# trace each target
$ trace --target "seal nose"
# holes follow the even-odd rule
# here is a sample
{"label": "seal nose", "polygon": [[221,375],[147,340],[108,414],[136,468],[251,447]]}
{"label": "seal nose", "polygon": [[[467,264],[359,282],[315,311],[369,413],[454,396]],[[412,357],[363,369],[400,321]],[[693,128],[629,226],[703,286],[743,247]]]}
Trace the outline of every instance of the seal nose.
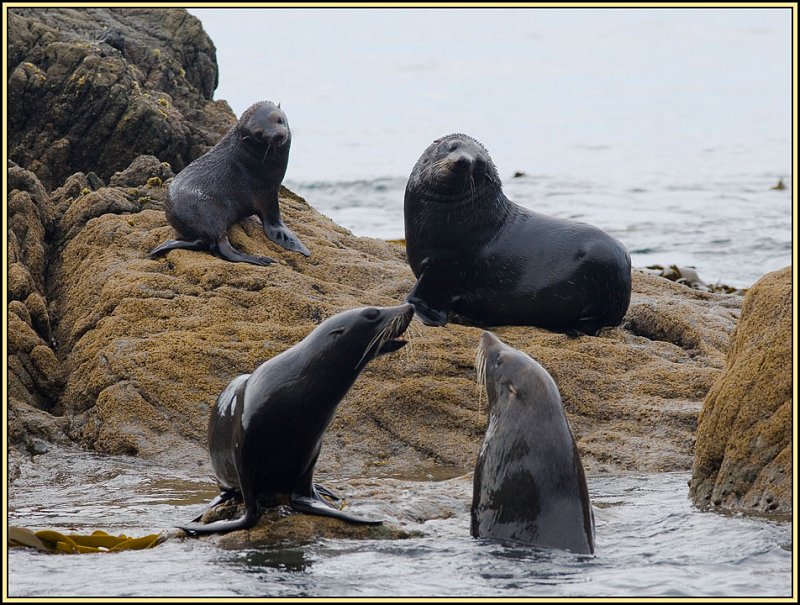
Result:
{"label": "seal nose", "polygon": [[280,132],[272,135],[271,140],[272,144],[277,146],[281,146],[285,144],[288,138],[287,134],[284,132]]}
{"label": "seal nose", "polygon": [[486,348],[493,346],[496,346],[503,343],[492,332],[488,331],[484,331],[481,336],[481,344]]}
{"label": "seal nose", "polygon": [[471,169],[473,165],[473,159],[471,155],[463,151],[459,151],[461,152],[454,153],[453,161],[455,166],[460,170],[464,170]]}

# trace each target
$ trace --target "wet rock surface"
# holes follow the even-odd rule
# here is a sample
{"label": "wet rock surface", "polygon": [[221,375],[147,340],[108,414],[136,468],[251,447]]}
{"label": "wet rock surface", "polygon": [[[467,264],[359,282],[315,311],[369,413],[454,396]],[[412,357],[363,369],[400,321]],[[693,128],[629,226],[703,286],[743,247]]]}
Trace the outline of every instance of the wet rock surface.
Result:
{"label": "wet rock surface", "polygon": [[[381,519],[383,523],[376,525],[355,524],[332,518],[295,512],[285,503],[265,508],[257,524],[250,529],[233,531],[225,534],[206,535],[195,538],[213,541],[226,548],[243,548],[277,544],[283,542],[303,543],[325,538],[370,539],[403,539],[419,535],[419,531],[408,531],[401,526],[397,519]],[[244,505],[229,504],[216,507],[206,512],[202,519],[202,523],[238,518],[244,514]],[[443,506],[439,512],[442,515],[453,514]],[[178,530],[173,537],[185,537],[185,532]]]}
{"label": "wet rock surface", "polygon": [[690,492],[695,504],[743,512],[790,513],[792,508],[792,278],[791,267],[764,275],[750,290],[744,299],[741,320],[733,334],[724,372],[715,383],[705,400],[698,430],[696,453]]}

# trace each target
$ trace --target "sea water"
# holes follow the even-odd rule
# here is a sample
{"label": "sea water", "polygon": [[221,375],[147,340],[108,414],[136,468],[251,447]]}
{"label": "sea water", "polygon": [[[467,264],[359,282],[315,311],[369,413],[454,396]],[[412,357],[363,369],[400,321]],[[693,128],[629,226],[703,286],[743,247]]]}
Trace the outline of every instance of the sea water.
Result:
{"label": "sea water", "polygon": [[[378,596],[460,597],[593,596],[791,596],[792,574],[792,524],[786,520],[700,512],[688,500],[688,472],[670,473],[590,476],[587,480],[596,522],[596,553],[590,556],[470,538],[468,513],[472,486],[468,473],[450,479],[428,480],[421,477],[385,479],[381,501],[368,494],[347,494],[354,512],[381,518],[418,535],[398,540],[323,539],[307,543],[287,543],[257,548],[225,549],[201,539],[171,539],[149,550],[77,555],[48,554],[21,547],[9,552],[9,597],[60,596],[129,596],[133,597],[206,596],[333,597]],[[96,529],[136,537],[167,530],[194,517],[218,491],[211,479],[127,457],[96,455],[78,451],[55,450],[24,466],[10,499],[9,525],[90,533]],[[428,521],[410,521],[405,510],[446,510]]]}
{"label": "sea water", "polygon": [[628,246],[634,266],[679,264],[695,267],[704,281],[747,287],[765,273],[792,263],[791,64],[791,12],[787,9],[425,9],[193,9],[216,45],[221,79],[215,98],[227,100],[238,116],[253,102],[264,99],[280,102],[288,116],[294,138],[285,182],[315,208],[358,235],[391,239],[404,237],[403,198],[406,181],[419,155],[435,138],[454,132],[467,133],[485,144],[503,180],[505,193],[516,203],[547,214],[589,222],[606,230]]}

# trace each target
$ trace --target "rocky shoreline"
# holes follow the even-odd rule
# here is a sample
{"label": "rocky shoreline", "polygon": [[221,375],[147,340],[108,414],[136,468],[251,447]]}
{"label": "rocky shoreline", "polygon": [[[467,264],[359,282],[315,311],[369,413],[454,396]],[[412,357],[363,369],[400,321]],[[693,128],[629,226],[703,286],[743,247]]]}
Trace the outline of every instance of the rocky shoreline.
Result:
{"label": "rocky shoreline", "polygon": [[[8,324],[8,436],[12,483],[15,461],[44,452],[53,444],[73,444],[102,453],[127,454],[204,474],[211,472],[204,446],[209,409],[226,382],[296,343],[326,317],[355,306],[398,304],[415,282],[400,246],[353,235],[284,187],[280,201],[284,220],[313,252],[310,258],[287,252],[265,239],[255,216],[230,229],[230,240],[238,249],[279,259],[270,268],[229,263],[205,253],[178,250],[152,261],[145,254],[173,233],[161,209],[171,176],[210,147],[236,120],[226,102],[211,100],[218,80],[214,46],[196,19],[179,9],[80,9],[13,9],[9,11]],[[632,301],[623,325],[592,337],[571,338],[532,327],[507,327],[494,330],[503,340],[535,357],[557,381],[588,474],[694,470],[692,493],[699,504],[750,512],[787,513],[791,507],[791,389],[791,269],[767,275],[744,296],[698,291],[635,269]],[[371,363],[343,402],[326,436],[317,469],[320,476],[371,477],[438,467],[470,472],[487,422],[475,381],[474,355],[481,329],[460,324],[430,329],[416,322],[410,328],[411,344],[403,352]],[[720,452],[718,432],[745,431]],[[755,383],[757,377],[766,383],[742,393],[724,384]],[[736,404],[753,413],[732,413]],[[762,405],[761,392],[776,402]]]}

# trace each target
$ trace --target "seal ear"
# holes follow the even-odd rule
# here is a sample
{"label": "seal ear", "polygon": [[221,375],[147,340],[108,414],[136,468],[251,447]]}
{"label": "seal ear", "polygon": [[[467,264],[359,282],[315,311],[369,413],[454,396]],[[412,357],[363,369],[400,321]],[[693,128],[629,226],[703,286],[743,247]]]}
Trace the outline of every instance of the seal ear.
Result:
{"label": "seal ear", "polygon": [[281,106],[281,104],[282,103],[278,102],[277,106],[280,110]]}

